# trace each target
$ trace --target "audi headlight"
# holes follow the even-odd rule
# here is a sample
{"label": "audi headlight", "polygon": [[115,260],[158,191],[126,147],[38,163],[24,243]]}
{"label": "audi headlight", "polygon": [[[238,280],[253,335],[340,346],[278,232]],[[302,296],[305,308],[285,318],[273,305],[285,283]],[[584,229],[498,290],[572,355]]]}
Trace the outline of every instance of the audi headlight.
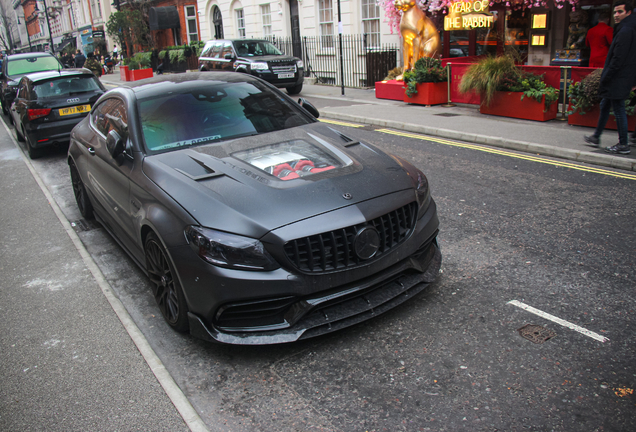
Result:
{"label": "audi headlight", "polygon": [[304,68],[304,65],[302,60],[297,60],[296,65],[298,69],[300,69]]}
{"label": "audi headlight", "polygon": [[197,226],[188,226],[185,231],[185,235],[188,242],[193,249],[202,259],[211,264],[222,267],[240,270],[274,270],[280,266],[265,249],[262,243],[258,240],[222,232]]}
{"label": "audi headlight", "polygon": [[267,62],[253,62],[255,63],[251,63],[250,66],[252,70],[269,70]]}

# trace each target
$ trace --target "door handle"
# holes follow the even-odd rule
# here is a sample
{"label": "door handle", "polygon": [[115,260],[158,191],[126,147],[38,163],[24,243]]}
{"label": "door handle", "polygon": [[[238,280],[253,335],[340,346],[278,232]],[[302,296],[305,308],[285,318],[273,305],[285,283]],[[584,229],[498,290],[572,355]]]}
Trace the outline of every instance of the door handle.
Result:
{"label": "door handle", "polygon": [[94,155],[96,154],[96,152],[94,148],[92,147],[88,147],[87,150],[89,154]]}

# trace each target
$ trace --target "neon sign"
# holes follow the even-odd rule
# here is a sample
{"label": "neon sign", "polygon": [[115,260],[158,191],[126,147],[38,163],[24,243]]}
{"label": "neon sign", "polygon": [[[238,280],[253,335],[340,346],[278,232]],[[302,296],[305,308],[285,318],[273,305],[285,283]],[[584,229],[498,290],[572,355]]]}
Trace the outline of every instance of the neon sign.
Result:
{"label": "neon sign", "polygon": [[444,19],[444,30],[469,30],[479,28],[492,28],[494,21],[494,15],[489,12],[489,0],[476,0],[474,1],[458,1],[449,5],[449,14]]}

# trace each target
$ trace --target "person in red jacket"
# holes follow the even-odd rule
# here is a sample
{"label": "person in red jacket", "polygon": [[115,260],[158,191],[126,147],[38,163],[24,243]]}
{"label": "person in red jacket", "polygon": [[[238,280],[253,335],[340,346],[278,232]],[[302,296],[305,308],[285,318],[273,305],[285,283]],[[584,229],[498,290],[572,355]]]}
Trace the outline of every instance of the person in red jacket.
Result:
{"label": "person in red jacket", "polygon": [[587,33],[586,40],[586,46],[590,48],[590,54],[589,67],[601,68],[604,66],[609,47],[611,44],[613,37],[613,30],[611,26],[609,26],[609,14],[606,12],[601,12],[598,17],[598,24],[590,29]]}

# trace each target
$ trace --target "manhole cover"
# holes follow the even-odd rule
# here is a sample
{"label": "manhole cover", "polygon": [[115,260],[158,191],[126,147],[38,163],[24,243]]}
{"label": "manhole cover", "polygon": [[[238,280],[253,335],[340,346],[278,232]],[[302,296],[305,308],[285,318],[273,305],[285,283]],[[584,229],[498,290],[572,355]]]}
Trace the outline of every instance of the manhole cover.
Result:
{"label": "manhole cover", "polygon": [[557,334],[553,331],[538,325],[528,324],[517,330],[523,338],[527,339],[536,344],[541,344],[555,336]]}
{"label": "manhole cover", "polygon": [[437,116],[450,117],[456,116],[460,116],[462,114],[450,113],[440,113],[436,114],[433,115]]}
{"label": "manhole cover", "polygon": [[98,228],[98,227],[95,222],[84,220],[85,219],[81,219],[79,220],[73,221],[72,220],[71,225],[75,231],[79,233],[79,232],[88,231]]}

